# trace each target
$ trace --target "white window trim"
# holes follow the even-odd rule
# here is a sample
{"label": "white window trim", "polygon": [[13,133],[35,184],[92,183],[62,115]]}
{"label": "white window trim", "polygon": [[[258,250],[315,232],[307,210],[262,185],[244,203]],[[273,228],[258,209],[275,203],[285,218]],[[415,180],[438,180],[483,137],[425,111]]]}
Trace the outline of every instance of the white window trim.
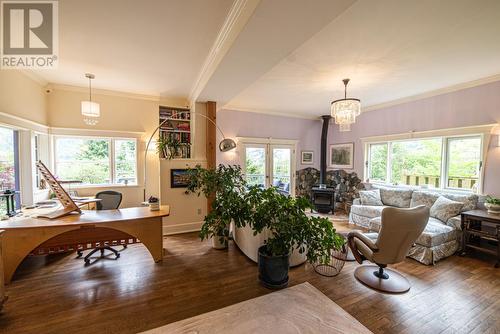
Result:
{"label": "white window trim", "polygon": [[[90,139],[93,140],[109,140],[109,157],[110,175],[111,183],[97,184],[76,184],[71,186],[72,189],[93,188],[114,187],[131,188],[140,186],[139,181],[139,140],[135,137],[121,137],[90,135],[57,134],[59,135],[51,135],[51,164],[53,167],[54,172],[57,176],[57,166],[56,155],[57,157],[56,143],[57,139],[64,138]],[[135,171],[136,183],[124,185],[126,184],[116,183],[114,155],[115,151],[115,140],[131,140],[135,141],[136,147],[136,156],[135,163],[136,167]]]}
{"label": "white window trim", "polygon": [[480,160],[481,164],[478,183],[477,192],[482,194],[484,190],[485,162],[493,129],[498,125],[496,124],[485,125],[457,128],[395,134],[380,136],[367,137],[361,138],[364,151],[364,180],[369,180],[369,168],[370,164],[369,153],[369,145],[387,143],[388,145],[388,160],[386,182],[373,181],[374,184],[389,185],[393,185],[389,181],[391,178],[391,161],[390,157],[391,153],[391,142],[405,141],[423,139],[442,138],[441,180],[439,188],[432,188],[432,190],[462,193],[470,193],[472,190],[452,188],[446,186],[446,182],[448,174],[448,143],[449,139],[464,137],[472,137],[476,136],[481,138],[481,153]]}

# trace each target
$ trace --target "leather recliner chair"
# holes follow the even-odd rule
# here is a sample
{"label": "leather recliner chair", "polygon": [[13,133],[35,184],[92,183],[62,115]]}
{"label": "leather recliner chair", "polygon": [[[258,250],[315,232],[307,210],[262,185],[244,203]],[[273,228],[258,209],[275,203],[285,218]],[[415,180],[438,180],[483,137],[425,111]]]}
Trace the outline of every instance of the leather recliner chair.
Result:
{"label": "leather recliner chair", "polygon": [[406,278],[396,271],[392,270],[386,268],[388,264],[394,264],[404,260],[410,248],[425,229],[429,218],[429,209],[424,205],[408,209],[390,207],[386,208],[382,211],[381,222],[381,228],[379,234],[371,234],[372,238],[358,231],[353,231],[348,234],[348,244],[357,262],[362,264],[365,259],[376,264],[363,266],[356,268],[354,275],[358,280],[369,287],[383,292],[398,293],[407,292],[410,288],[410,283]]}

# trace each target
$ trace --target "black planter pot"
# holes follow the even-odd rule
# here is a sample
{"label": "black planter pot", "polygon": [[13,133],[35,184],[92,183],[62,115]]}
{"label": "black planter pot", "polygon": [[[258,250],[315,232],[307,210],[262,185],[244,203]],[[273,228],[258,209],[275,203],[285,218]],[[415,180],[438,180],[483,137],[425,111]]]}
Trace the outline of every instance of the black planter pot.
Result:
{"label": "black planter pot", "polygon": [[265,250],[265,246],[261,246],[258,250],[258,257],[259,279],[262,285],[267,288],[274,289],[279,289],[287,287],[289,278],[288,276],[289,264],[289,255],[279,256],[271,256],[267,255]]}

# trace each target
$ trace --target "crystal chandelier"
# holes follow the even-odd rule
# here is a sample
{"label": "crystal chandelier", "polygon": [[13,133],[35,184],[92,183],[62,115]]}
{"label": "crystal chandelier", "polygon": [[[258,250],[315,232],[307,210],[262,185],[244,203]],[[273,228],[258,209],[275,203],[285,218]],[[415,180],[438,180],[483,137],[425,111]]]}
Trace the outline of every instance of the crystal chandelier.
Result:
{"label": "crystal chandelier", "polygon": [[91,80],[95,78],[95,75],[86,72],[85,77],[89,79],[89,101],[81,101],[81,114],[83,115],[85,124],[93,126],[97,124],[100,116],[100,105],[97,103],[92,101]]}
{"label": "crystal chandelier", "polygon": [[343,99],[336,100],[331,103],[331,115],[335,120],[335,124],[339,124],[339,129],[341,132],[350,131],[351,124],[355,123],[356,117],[360,115],[361,111],[361,105],[359,99],[352,98],[348,98],[346,93],[347,89],[347,85],[351,79],[342,79],[345,87],[345,95]]}

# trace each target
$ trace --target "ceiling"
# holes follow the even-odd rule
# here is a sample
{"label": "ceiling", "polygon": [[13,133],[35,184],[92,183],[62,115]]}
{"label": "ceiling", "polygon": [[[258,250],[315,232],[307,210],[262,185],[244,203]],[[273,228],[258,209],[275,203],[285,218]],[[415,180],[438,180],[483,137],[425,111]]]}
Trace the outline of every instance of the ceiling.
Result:
{"label": "ceiling", "polygon": [[[315,117],[329,112],[330,101],[343,97],[343,78],[351,78],[347,95],[361,99],[364,111],[374,106],[492,76],[500,76],[500,0],[317,0],[313,1],[291,0],[67,0],[59,2],[60,34],[60,61],[58,70],[36,71],[39,76],[49,83],[86,86],[85,72],[96,73],[95,88],[167,97],[217,101],[219,108],[283,114],[300,117]],[[246,7],[246,18],[238,23],[238,8]]]}
{"label": "ceiling", "polygon": [[[500,1],[494,0],[418,0],[359,0],[326,25],[272,68],[235,96],[227,100],[224,108],[276,113],[308,117],[329,113],[330,101],[343,97],[343,78],[351,78],[348,95],[361,99],[364,108],[486,77],[500,74]],[[290,34],[297,33],[291,29]]]}
{"label": "ceiling", "polygon": [[93,82],[93,87],[131,93],[175,97],[186,97],[190,90],[221,27],[234,0],[139,0],[65,0],[59,2],[59,65],[57,70],[36,71],[35,74],[50,83],[80,86],[84,86],[88,84],[84,76],[86,72],[94,73],[97,77]]}

